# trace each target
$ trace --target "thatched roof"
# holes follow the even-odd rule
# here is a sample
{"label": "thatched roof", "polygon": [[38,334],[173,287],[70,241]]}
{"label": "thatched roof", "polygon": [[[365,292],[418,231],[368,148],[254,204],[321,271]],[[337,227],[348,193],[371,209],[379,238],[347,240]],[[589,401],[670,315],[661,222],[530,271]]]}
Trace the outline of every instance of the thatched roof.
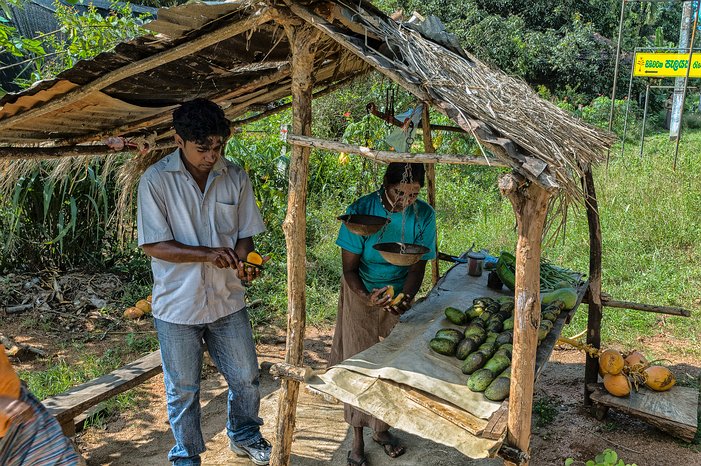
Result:
{"label": "thatched roof", "polygon": [[132,40],[60,74],[57,78],[39,83],[24,92],[5,96],[0,102],[0,158],[26,158],[105,153],[104,138],[117,135],[146,141],[163,149],[172,145],[171,111],[179,102],[204,96],[221,103],[228,117],[234,120],[253,110],[267,114],[278,106],[280,99],[290,95],[291,49],[283,25],[308,23],[322,31],[315,63],[315,85],[318,92],[329,92],[353,77],[374,68],[453,119],[499,159],[542,186],[578,196],[580,167],[599,162],[612,142],[611,136],[578,120],[536,95],[526,84],[489,67],[464,52],[424,37],[421,33],[391,19],[367,2],[336,0],[312,0],[302,3],[285,0],[284,4],[237,0],[223,3],[197,3],[159,10],[158,20],[146,25],[155,34]]}

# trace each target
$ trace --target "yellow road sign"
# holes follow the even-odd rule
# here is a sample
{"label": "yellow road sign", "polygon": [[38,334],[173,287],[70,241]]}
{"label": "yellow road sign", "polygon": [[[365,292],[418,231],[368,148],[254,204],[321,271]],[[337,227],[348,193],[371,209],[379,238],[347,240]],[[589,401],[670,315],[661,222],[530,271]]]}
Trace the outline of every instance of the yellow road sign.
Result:
{"label": "yellow road sign", "polygon": [[[635,57],[634,76],[650,77],[654,78],[675,77],[685,77],[687,72],[687,67],[689,60],[689,53],[636,52]],[[689,73],[689,78],[701,78],[701,54],[695,53],[693,54],[691,71]]]}

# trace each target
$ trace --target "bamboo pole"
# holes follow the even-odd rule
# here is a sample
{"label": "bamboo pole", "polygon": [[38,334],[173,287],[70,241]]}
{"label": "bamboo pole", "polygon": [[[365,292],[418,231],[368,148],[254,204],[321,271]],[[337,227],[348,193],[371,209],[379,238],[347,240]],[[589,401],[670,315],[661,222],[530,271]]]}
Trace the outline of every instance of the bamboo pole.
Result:
{"label": "bamboo pole", "polygon": [[[515,172],[502,177],[499,182],[500,191],[511,201],[516,216],[518,231],[518,240],[516,249],[515,298],[512,370],[507,427],[507,442],[528,455],[529,451],[537,344],[537,334],[541,319],[540,310],[540,263],[543,232],[551,193],[535,183],[529,182]],[[514,464],[508,460],[505,464]]]}
{"label": "bamboo pole", "polygon": [[[302,366],[306,311],[305,307],[306,253],[306,207],[308,172],[310,149],[302,146],[294,146],[292,150],[289,173],[288,209],[283,225],[287,248],[288,298],[288,325],[285,363],[296,366]],[[293,117],[292,126],[295,134],[311,135],[314,52],[315,45],[318,41],[318,31],[309,27],[294,28],[286,25],[285,29],[289,37],[292,50],[292,75]],[[270,464],[274,466],[289,465],[292,440],[295,427],[296,410],[300,381],[283,378],[280,389],[276,433]]]}
{"label": "bamboo pole", "polygon": [[[602,299],[601,295],[602,283],[602,238],[600,220],[598,212],[598,205],[591,166],[586,166],[584,170],[584,176],[583,181],[588,224],[589,228],[590,253],[589,278],[589,288],[587,293],[588,305],[588,315],[586,343],[599,349],[601,343],[600,335],[602,316]],[[585,365],[585,381],[584,400],[585,406],[593,406],[590,397],[590,392],[586,387],[588,383],[596,383],[598,379],[598,361],[587,354]]]}
{"label": "bamboo pole", "polygon": [[192,40],[188,41],[152,56],[147,57],[119,68],[100,77],[89,83],[74,89],[39,106],[26,111],[13,117],[0,120],[0,130],[6,129],[61,108],[82,99],[92,93],[97,92],[109,86],[126,78],[149,71],[159,66],[179,59],[234,36],[241,34],[270,20],[271,16],[267,8],[251,14],[247,20],[234,23]]}
{"label": "bamboo pole", "polygon": [[502,167],[507,167],[504,163],[494,160],[465,155],[426,153],[408,153],[389,151],[379,151],[362,146],[358,146],[339,142],[310,137],[302,136],[295,134],[288,134],[287,138],[287,142],[295,146],[300,146],[324,149],[339,152],[358,154],[375,161],[388,162],[438,163],[445,163]]}
{"label": "bamboo pole", "polygon": [[[422,134],[425,153],[435,153],[435,149],[433,143],[430,120],[430,108],[428,102],[424,102],[421,122],[423,127]],[[428,202],[435,211],[436,207],[436,178],[435,163],[425,163],[426,171],[427,186],[428,198]],[[431,261],[432,279],[432,284],[435,286],[439,278],[439,262],[437,257]],[[434,239],[437,247],[437,231]]]}
{"label": "bamboo pole", "polygon": [[[115,151],[108,146],[103,144],[95,145],[73,146],[49,147],[0,147],[0,159],[47,160],[63,157],[94,156],[102,156],[112,154],[119,152],[134,152],[138,149],[128,147],[119,151]],[[172,149],[176,147],[175,142],[170,142],[156,145],[151,151]]]}

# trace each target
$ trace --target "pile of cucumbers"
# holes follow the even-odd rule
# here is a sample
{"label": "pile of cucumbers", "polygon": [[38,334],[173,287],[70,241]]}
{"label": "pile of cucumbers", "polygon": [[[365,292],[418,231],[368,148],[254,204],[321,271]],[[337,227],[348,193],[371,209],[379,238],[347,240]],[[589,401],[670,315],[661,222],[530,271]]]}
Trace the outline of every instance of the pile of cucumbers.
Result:
{"label": "pile of cucumbers", "polygon": [[[462,361],[462,372],[470,376],[467,382],[467,387],[476,392],[484,392],[485,397],[493,401],[503,401],[509,394],[514,319],[513,315],[514,305],[513,298],[504,297],[497,300],[487,297],[473,299],[473,305],[465,311],[450,307],[445,309],[446,318],[455,325],[466,325],[464,332],[454,328],[440,329],[430,343],[431,350],[443,355],[453,356]],[[557,301],[543,308],[541,324],[538,333],[539,343],[547,336],[562,308],[562,302]]]}

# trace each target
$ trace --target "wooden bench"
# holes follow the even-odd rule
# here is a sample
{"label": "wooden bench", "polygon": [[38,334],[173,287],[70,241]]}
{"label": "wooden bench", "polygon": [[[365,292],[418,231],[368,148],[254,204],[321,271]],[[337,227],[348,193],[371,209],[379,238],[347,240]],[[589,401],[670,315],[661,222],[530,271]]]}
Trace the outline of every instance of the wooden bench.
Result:
{"label": "wooden bench", "polygon": [[63,393],[46,399],[42,402],[50,413],[59,421],[65,435],[70,436],[76,435],[75,418],[99,403],[139,385],[149,379],[162,372],[160,351],[157,350],[112,372],[98,378],[77,386]]}
{"label": "wooden bench", "polygon": [[[637,392],[633,390],[628,397],[616,397],[609,394],[601,384],[591,384],[587,387],[592,391],[591,398],[595,404],[606,408],[610,407],[637,417],[685,441],[690,442],[694,440],[698,428],[699,390],[691,387],[675,386],[667,392],[654,392],[643,387]],[[597,416],[601,420],[605,415],[606,411],[604,408]]]}

